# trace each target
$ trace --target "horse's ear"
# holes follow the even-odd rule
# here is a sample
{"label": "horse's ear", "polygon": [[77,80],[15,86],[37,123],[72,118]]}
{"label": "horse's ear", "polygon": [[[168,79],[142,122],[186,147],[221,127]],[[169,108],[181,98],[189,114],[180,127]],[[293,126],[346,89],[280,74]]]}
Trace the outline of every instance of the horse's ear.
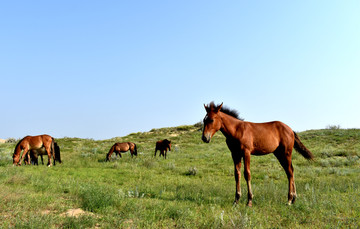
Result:
{"label": "horse's ear", "polygon": [[204,104],[204,107],[207,113],[209,113],[210,109],[208,106]]}
{"label": "horse's ear", "polygon": [[215,107],[215,112],[216,112],[220,111],[223,105],[223,103],[221,103],[216,109]]}

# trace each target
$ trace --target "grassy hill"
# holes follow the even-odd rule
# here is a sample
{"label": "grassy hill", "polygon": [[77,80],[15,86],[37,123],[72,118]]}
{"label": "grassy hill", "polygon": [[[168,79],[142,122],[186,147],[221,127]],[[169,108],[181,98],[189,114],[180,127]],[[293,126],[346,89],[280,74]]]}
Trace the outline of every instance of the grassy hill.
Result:
{"label": "grassy hill", "polygon": [[[200,127],[192,126],[180,126],[171,128],[156,129],[143,133],[134,133],[124,137],[98,141],[90,139],[68,138],[56,139],[61,149],[63,163],[49,168],[44,165],[13,167],[11,158],[16,143],[0,144],[0,227],[35,228],[144,228],[219,228],[240,228],[244,227],[267,228],[322,228],[326,227],[355,228],[360,227],[360,187],[360,129],[314,130],[298,133],[304,143],[315,155],[315,161],[309,162],[294,150],[293,161],[298,197],[295,205],[287,206],[287,180],[284,172],[273,154],[251,158],[252,185],[254,196],[252,208],[246,207],[246,184],[242,175],[241,182],[243,195],[238,206],[233,206],[235,183],[231,155],[220,132],[216,134],[210,144],[202,143]],[[114,154],[111,162],[105,162],[105,156],[113,143],[131,141],[137,143],[139,156],[131,158],[130,153],[125,153],[122,158],[116,158]],[[172,151],[168,153],[168,159],[153,157],[156,141],[165,138],[172,140]]]}

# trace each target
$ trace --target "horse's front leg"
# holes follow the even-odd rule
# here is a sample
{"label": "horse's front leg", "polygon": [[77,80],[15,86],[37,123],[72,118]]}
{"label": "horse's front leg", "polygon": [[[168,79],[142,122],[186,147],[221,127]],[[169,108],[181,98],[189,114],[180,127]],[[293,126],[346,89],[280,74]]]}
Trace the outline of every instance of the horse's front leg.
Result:
{"label": "horse's front leg", "polygon": [[23,151],[23,153],[19,162],[18,163],[19,166],[21,166],[22,161],[23,161],[25,156],[26,156],[29,151],[28,147],[27,149],[26,147]]}
{"label": "horse's front leg", "polygon": [[240,159],[235,162],[234,160],[234,170],[236,186],[235,199],[234,204],[238,204],[238,202],[241,196],[241,187],[240,183],[241,175],[241,157]]}
{"label": "horse's front leg", "polygon": [[244,176],[247,183],[248,193],[248,201],[247,206],[251,207],[252,205],[252,200],[253,196],[251,186],[251,182],[250,165],[250,158],[251,154],[250,151],[245,151],[244,156]]}

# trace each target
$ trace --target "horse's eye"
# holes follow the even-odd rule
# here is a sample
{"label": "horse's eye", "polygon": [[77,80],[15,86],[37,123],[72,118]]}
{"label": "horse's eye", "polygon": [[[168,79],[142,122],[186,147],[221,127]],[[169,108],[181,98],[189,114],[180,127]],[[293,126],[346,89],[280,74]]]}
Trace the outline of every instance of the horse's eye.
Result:
{"label": "horse's eye", "polygon": [[208,117],[207,116],[204,120],[204,123],[212,123],[214,120]]}

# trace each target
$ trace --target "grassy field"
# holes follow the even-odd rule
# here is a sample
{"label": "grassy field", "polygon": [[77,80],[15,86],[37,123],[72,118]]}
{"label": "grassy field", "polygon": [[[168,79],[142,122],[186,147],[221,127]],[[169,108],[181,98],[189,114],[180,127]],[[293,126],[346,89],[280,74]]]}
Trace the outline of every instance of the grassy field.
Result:
{"label": "grassy field", "polygon": [[[35,228],[226,228],[360,228],[360,222],[360,133],[360,129],[314,130],[298,133],[303,142],[315,155],[315,161],[310,162],[294,151],[293,160],[298,198],[293,206],[287,206],[287,178],[274,155],[257,157],[253,156],[251,160],[252,186],[254,195],[253,207],[246,207],[247,198],[246,185],[243,176],[241,182],[243,195],[238,206],[233,206],[235,183],[231,156],[221,133],[217,133],[210,144],[202,143],[200,127],[192,126],[181,126],[172,128],[155,129],[145,133],[134,133],[125,137],[99,141],[89,139],[67,138],[57,139],[61,151],[63,163],[49,168],[44,165],[12,167],[12,156],[15,143],[0,144],[0,227]],[[105,162],[105,156],[113,143],[131,140],[137,144],[139,155],[131,159],[130,153],[124,153],[122,159],[113,157],[111,162]],[[168,155],[168,159],[153,156],[156,141],[165,138],[172,140],[172,150]],[[76,209],[81,213],[72,215],[70,211]]]}

